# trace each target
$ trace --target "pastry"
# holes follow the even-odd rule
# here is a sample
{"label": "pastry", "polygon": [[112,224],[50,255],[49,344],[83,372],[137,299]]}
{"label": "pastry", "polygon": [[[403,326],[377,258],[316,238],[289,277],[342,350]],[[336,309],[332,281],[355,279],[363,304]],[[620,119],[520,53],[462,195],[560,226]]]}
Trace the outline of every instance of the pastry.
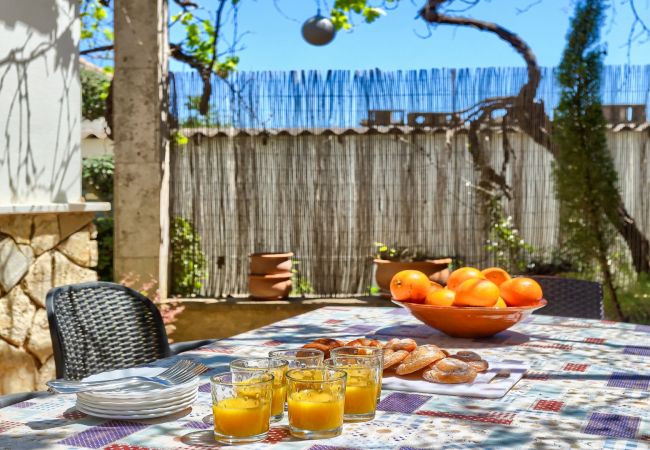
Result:
{"label": "pastry", "polygon": [[396,369],[396,373],[399,375],[404,375],[412,373],[432,364],[433,363],[446,357],[440,348],[434,345],[423,345],[418,347],[407,356],[399,365]]}
{"label": "pastry", "polygon": [[384,370],[402,362],[406,358],[409,356],[410,352],[403,350],[394,350],[385,348],[383,352],[383,366]]}
{"label": "pastry", "polygon": [[476,378],[477,374],[476,370],[467,363],[455,358],[445,358],[431,365],[430,369],[424,371],[423,378],[429,382],[449,384],[470,383]]}
{"label": "pastry", "polygon": [[381,342],[373,339],[365,338],[359,338],[344,344],[347,346],[352,346],[375,347],[379,347],[381,348],[383,346]]}
{"label": "pastry", "polygon": [[467,363],[477,371],[475,372],[485,372],[489,367],[488,362],[482,359],[477,353],[470,351],[460,351],[455,354],[450,356],[450,358],[458,359]]}
{"label": "pastry", "polygon": [[343,342],[335,339],[327,338],[321,338],[313,341],[303,346],[303,348],[312,348],[317,349],[323,351],[325,355],[325,359],[330,358],[330,350],[334,348],[341,347],[345,344]]}
{"label": "pastry", "polygon": [[397,351],[398,350],[404,350],[410,352],[417,348],[417,343],[413,339],[407,338],[402,339],[398,338],[393,338],[388,341],[384,346],[385,348]]}

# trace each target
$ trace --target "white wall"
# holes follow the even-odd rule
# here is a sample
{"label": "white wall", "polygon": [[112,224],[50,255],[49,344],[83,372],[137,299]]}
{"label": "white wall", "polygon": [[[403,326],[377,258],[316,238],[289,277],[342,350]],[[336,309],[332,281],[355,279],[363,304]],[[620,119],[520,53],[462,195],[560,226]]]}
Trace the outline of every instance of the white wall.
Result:
{"label": "white wall", "polygon": [[107,138],[86,137],[81,140],[81,152],[83,158],[92,158],[107,155],[114,155],[113,145],[113,141]]}
{"label": "white wall", "polygon": [[79,32],[78,5],[76,0],[0,0],[0,205],[79,201],[81,196],[81,170],[80,129],[81,109],[78,52]]}

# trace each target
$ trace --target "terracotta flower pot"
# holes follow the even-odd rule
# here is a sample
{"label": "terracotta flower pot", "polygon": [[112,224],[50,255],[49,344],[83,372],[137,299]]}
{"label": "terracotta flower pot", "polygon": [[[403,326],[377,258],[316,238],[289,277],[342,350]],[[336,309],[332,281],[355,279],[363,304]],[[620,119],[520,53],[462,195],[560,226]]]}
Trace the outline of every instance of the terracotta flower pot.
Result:
{"label": "terracotta flower pot", "polygon": [[270,300],[275,300],[287,298],[292,288],[292,283],[291,279],[292,275],[289,271],[284,273],[267,275],[249,275],[249,293],[251,297],[259,299]]}
{"label": "terracotta flower pot", "polygon": [[291,252],[284,253],[255,253],[250,255],[250,273],[256,275],[265,275],[283,273],[290,273],[292,268],[292,257],[295,255]]}
{"label": "terracotta flower pot", "polygon": [[377,285],[380,287],[382,295],[390,296],[390,282],[395,274],[403,270],[417,270],[426,274],[430,280],[434,281],[445,286],[449,275],[449,270],[448,265],[453,261],[449,258],[412,262],[404,262],[375,259],[376,269],[375,277]]}

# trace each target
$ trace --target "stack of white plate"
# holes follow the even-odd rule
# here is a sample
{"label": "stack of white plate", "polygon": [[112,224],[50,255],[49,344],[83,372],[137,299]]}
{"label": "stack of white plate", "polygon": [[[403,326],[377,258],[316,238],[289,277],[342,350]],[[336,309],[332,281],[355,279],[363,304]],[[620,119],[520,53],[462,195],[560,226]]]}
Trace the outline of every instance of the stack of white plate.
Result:
{"label": "stack of white plate", "polygon": [[[133,385],[122,390],[82,392],[77,394],[76,409],[91,416],[116,419],[146,419],[160,417],[180,412],[192,405],[197,398],[198,392],[199,378],[196,377],[189,382],[171,387],[167,387],[150,384]],[[82,381],[101,381],[134,376],[154,376],[164,371],[166,368],[146,368],[121,369],[94,375],[87,377]]]}

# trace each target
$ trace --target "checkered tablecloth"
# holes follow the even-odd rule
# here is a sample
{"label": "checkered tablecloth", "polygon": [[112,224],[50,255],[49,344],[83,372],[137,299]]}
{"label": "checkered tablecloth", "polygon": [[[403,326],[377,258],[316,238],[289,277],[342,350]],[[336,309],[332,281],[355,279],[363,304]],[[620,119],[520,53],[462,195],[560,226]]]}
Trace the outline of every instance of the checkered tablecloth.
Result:
{"label": "checkered tablecloth", "polygon": [[402,449],[441,448],[585,448],[629,449],[650,447],[650,327],[602,321],[535,316],[490,339],[466,340],[449,338],[416,321],[404,309],[390,308],[328,307],[221,341],[212,346],[160,361],[159,366],[168,366],[180,357],[199,360],[212,368],[203,378],[199,397],[191,410],[173,418],[139,421],[95,419],[75,410],[75,397],[61,395],[27,401],[0,410],[0,448],[24,449],[63,448],[128,450],[145,449],[193,449],[218,448],[211,439],[211,416],[209,375],[226,370],[231,358],[266,355],[269,350],[296,347],[319,336],[343,338],[375,335],[380,339],[396,336],[412,336],[422,343],[435,343],[447,349],[474,349],[490,359],[517,359],[526,361],[532,369],[504,398],[492,400],[383,391],[376,418],[371,422],[344,425],[344,434],[334,439],[318,441],[293,440],[289,435],[286,420],[273,426],[266,441],[246,448],[300,449],[321,450],[386,448]]}

